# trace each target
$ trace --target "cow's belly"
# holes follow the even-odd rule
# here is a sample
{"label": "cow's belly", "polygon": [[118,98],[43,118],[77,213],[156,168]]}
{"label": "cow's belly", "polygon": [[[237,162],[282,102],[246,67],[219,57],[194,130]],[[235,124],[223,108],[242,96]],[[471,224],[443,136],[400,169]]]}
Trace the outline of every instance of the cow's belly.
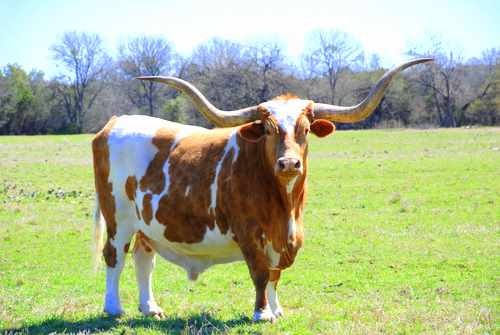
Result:
{"label": "cow's belly", "polygon": [[[233,239],[233,235],[229,230],[226,234],[222,234],[217,226],[212,230],[207,229],[203,239],[197,243],[183,243],[173,242],[165,239],[163,234],[160,235],[155,227],[146,227],[142,226],[141,230],[151,241],[153,247],[158,254],[165,259],[185,269],[188,274],[188,278],[193,280],[202,272],[212,265],[244,260],[241,251],[238,245]],[[154,223],[152,226],[158,225]]]}

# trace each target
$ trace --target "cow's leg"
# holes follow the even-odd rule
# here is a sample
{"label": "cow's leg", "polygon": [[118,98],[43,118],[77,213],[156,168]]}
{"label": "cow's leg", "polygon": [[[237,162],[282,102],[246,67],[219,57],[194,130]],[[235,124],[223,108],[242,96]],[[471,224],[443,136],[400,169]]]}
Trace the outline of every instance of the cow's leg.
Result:
{"label": "cow's leg", "polygon": [[242,250],[250,272],[250,274],[254,284],[256,292],[256,297],[253,318],[254,321],[274,321],[275,317],[268,303],[266,294],[266,290],[269,280],[269,263],[266,255],[262,252],[258,251],[257,247],[246,250]]}
{"label": "cow's leg", "polygon": [[280,269],[271,269],[270,271],[269,282],[267,283],[266,290],[268,300],[272,312],[276,318],[283,316],[283,311],[278,299],[277,290],[277,285],[279,281],[280,275]]}
{"label": "cow's leg", "polygon": [[154,298],[152,290],[152,273],[155,263],[155,252],[143,234],[140,231],[136,236],[136,240],[134,248],[134,257],[136,269],[136,278],[138,283],[139,293],[139,311],[146,316],[152,316],[159,319],[163,318],[165,316],[163,311],[157,304]]}
{"label": "cow's leg", "polygon": [[119,279],[124,265],[126,252],[133,234],[132,227],[121,222],[117,224],[117,230],[114,238],[108,238],[104,247],[103,254],[107,265],[106,280],[106,290],[104,308],[104,312],[112,316],[119,316],[124,313],[120,302],[119,289]]}

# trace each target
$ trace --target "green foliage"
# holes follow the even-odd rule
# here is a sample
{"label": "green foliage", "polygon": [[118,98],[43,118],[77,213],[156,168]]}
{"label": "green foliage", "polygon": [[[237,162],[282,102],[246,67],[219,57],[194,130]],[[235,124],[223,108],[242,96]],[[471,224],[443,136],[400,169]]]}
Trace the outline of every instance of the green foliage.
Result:
{"label": "green foliage", "polygon": [[93,274],[91,262],[92,215],[94,195],[90,151],[90,136],[0,137],[1,172],[0,191],[0,332],[37,334],[68,333],[158,334],[162,333],[201,334],[233,333],[238,334],[371,334],[375,333],[398,334],[493,334],[498,331],[500,307],[498,280],[500,209],[500,154],[500,130],[496,128],[474,129],[355,131],[338,132],[325,139],[312,138],[309,161],[309,192],[305,216],[305,244],[293,267],[283,272],[278,291],[286,316],[274,324],[252,324],[249,319],[253,308],[254,292],[245,263],[236,263],[217,266],[202,274],[196,283],[189,283],[183,270],[159,258],[154,273],[154,292],[168,319],[161,321],[142,317],[137,310],[137,290],[132,260],[128,257],[121,283],[121,293],[126,316],[117,320],[103,316],[104,270]]}
{"label": "green foliage", "polygon": [[186,123],[185,121],[185,117],[182,110],[182,105],[185,104],[185,99],[181,96],[179,96],[175,98],[168,101],[164,104],[162,113],[161,117],[167,120],[173,121],[175,122]]}
{"label": "green foliage", "polygon": [[49,89],[43,78],[43,73],[33,71],[28,75],[20,66],[15,65],[7,65],[0,73],[0,134],[33,134],[46,132],[48,128],[46,123],[50,119],[51,113],[52,102]]}

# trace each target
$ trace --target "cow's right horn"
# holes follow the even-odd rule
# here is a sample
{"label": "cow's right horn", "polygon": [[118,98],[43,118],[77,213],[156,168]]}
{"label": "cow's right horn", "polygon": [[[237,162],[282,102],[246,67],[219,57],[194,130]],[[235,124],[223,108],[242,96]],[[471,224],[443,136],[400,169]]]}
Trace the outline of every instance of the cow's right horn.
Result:
{"label": "cow's right horn", "polygon": [[142,80],[146,80],[158,82],[166,84],[180,91],[189,96],[196,107],[205,117],[208,120],[218,127],[231,127],[236,126],[256,120],[260,118],[257,106],[254,106],[232,111],[226,111],[220,110],[211,104],[201,92],[194,86],[188,82],[175,77],[153,76],[142,76],[136,78]]}
{"label": "cow's right horn", "polygon": [[432,61],[432,58],[420,58],[409,61],[402,64],[385,73],[383,76],[370,91],[367,97],[357,105],[347,107],[328,104],[316,103],[314,106],[314,115],[316,118],[325,119],[336,122],[343,123],[352,123],[361,121],[365,119],[373,113],[383,97],[386,89],[395,75],[401,71],[411,66]]}

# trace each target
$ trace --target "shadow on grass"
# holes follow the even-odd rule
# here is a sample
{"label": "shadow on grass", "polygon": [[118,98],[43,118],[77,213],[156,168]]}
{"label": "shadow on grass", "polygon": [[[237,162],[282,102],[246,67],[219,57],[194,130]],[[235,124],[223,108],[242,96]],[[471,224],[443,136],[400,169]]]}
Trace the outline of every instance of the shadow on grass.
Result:
{"label": "shadow on grass", "polygon": [[224,321],[217,319],[206,313],[194,314],[186,318],[170,317],[160,320],[143,317],[117,319],[112,317],[102,316],[97,316],[89,318],[72,321],[65,320],[61,318],[50,318],[39,323],[28,325],[18,328],[0,330],[0,334],[39,334],[62,333],[70,333],[91,334],[97,332],[102,332],[112,330],[122,330],[120,334],[129,334],[126,328],[139,329],[157,330],[163,333],[174,334],[211,334],[224,333],[236,326],[250,323],[250,319],[245,316]]}

